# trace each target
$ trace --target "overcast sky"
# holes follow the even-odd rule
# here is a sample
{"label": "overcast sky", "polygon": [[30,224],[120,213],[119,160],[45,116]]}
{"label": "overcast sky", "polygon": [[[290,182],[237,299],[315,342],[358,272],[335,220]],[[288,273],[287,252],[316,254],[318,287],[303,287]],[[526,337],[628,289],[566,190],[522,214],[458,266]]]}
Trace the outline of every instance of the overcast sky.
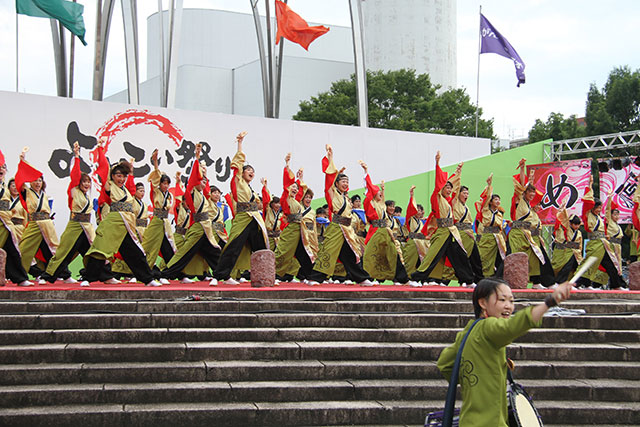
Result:
{"label": "overcast sky", "polygon": [[[640,0],[618,0],[606,3],[592,0],[518,0],[457,0],[457,48],[458,54],[457,77],[458,87],[465,87],[474,102],[477,88],[479,7],[481,3],[483,13],[517,50],[525,64],[526,83],[517,89],[514,65],[510,60],[493,54],[482,55],[480,65],[480,105],[484,110],[483,118],[494,118],[494,131],[500,138],[515,138],[525,136],[537,118],[545,120],[551,112],[584,116],[586,95],[591,82],[601,88],[613,67],[627,65],[634,70],[640,68],[638,25],[640,21]],[[19,91],[54,96],[56,92],[49,20],[19,15]],[[16,83],[15,0],[0,0],[0,90],[14,91]],[[76,42],[76,62],[75,97],[90,99],[92,86],[93,46],[96,9],[94,0],[77,0],[85,5],[86,47]],[[116,1],[108,49],[105,88],[105,96],[126,89],[126,82],[120,1]],[[307,20],[332,25],[350,26],[348,0],[289,0],[289,5]],[[139,0],[138,5],[139,21],[141,80],[146,79],[146,17],[157,9],[157,0]],[[249,0],[184,0],[184,8],[198,7],[217,8],[250,13]],[[166,8],[169,1],[163,0]]]}

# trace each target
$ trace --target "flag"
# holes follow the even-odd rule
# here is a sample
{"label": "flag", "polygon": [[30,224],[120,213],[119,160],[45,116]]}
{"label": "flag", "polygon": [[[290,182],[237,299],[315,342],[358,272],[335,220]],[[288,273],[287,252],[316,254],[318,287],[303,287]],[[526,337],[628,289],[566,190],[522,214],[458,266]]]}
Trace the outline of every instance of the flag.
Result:
{"label": "flag", "polygon": [[84,38],[86,32],[82,14],[85,7],[81,4],[65,0],[16,0],[16,13],[36,17],[48,18],[57,20],[72,33],[76,35],[86,47],[87,43]]}
{"label": "flag", "polygon": [[481,13],[480,15],[481,21],[480,25],[481,47],[480,53],[494,53],[513,60],[515,65],[517,78],[518,78],[518,87],[525,82],[525,77],[524,73],[525,65],[513,46],[505,39]]}
{"label": "flag", "polygon": [[5,165],[5,159],[4,155],[0,149],[0,167],[4,165]]}
{"label": "flag", "polygon": [[329,28],[322,26],[316,26],[310,27],[305,20],[289,8],[286,4],[279,0],[275,0],[276,11],[277,27],[276,44],[278,44],[281,36],[295,43],[297,43],[307,50],[309,45],[318,37],[329,31]]}

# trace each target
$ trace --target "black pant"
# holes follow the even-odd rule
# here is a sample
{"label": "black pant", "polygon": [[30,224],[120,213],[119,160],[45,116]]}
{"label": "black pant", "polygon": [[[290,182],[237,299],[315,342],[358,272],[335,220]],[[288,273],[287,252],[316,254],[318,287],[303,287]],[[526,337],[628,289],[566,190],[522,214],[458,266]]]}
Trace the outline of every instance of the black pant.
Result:
{"label": "black pant", "polygon": [[205,234],[197,241],[187,253],[179,259],[171,266],[162,271],[162,277],[168,279],[180,279],[185,276],[182,271],[198,252],[203,257],[212,270],[215,270],[218,264],[221,250],[224,246],[224,241],[219,243],[222,248],[218,248],[212,245]]}
{"label": "black pant", "polygon": [[[615,289],[626,286],[624,279],[618,274],[618,271],[606,251],[600,265],[604,267],[609,277],[609,285],[611,289]],[[582,286],[587,286],[602,287],[602,285],[596,282],[592,282],[584,277],[582,277],[578,280],[578,284]]]}
{"label": "black pant", "polygon": [[394,280],[394,282],[401,283],[407,283],[410,279],[404,266],[401,260],[399,255],[397,255],[396,268]]}
{"label": "black pant", "polygon": [[[127,232],[118,250],[123,259],[136,278],[146,284],[154,280],[154,278],[147,262],[145,254],[136,244]],[[113,278],[113,276],[103,260],[90,256],[85,269],[84,280],[91,282],[96,281],[105,281]]]}
{"label": "black pant", "polygon": [[221,254],[216,268],[213,273],[213,277],[219,280],[227,280],[230,276],[233,268],[240,254],[245,243],[249,243],[252,252],[268,248],[266,247],[261,227],[254,218],[241,233],[238,237],[227,243],[224,250]]}
{"label": "black pant", "polygon": [[21,256],[14,244],[10,232],[2,248],[7,254],[5,269],[5,274],[7,278],[16,284],[20,283],[28,279],[27,273],[22,266],[21,261]]}
{"label": "black pant", "polygon": [[556,283],[563,283],[569,279],[569,275],[578,268],[578,263],[575,256],[571,256],[570,260],[562,267],[556,276]]}
{"label": "black pant", "polygon": [[[45,276],[45,271],[49,262],[53,255],[44,239],[42,239],[39,246],[40,253],[41,253],[44,259],[44,270],[40,268],[37,264],[33,264],[29,269],[29,273],[34,277],[40,277],[46,280],[49,280]],[[65,265],[65,268],[60,269],[58,278],[67,279],[71,277],[71,273]],[[54,279],[52,283],[56,280]]]}
{"label": "black pant", "polygon": [[52,275],[44,273],[40,277],[53,284],[59,277],[65,279],[71,277],[68,266],[79,253],[83,257],[91,246],[85,234],[81,233],[71,249],[60,265]]}
{"label": "black pant", "polygon": [[[367,272],[363,269],[361,265],[356,262],[356,256],[346,240],[345,240],[341,248],[338,258],[344,266],[348,277],[351,280],[358,283],[371,279]],[[322,282],[327,278],[327,274],[314,270],[313,269],[309,275],[308,279],[313,281]]]}
{"label": "black pant", "polygon": [[307,279],[313,270],[313,264],[306,251],[303,244],[302,239],[300,239],[296,248],[294,256],[300,265],[300,267],[297,273],[297,277],[302,280]]}
{"label": "black pant", "polygon": [[[471,255],[469,257],[469,261],[473,272],[474,278],[474,283],[478,283],[484,276],[483,274],[482,263],[479,251],[477,244],[474,243]],[[499,252],[498,255],[499,257]]]}
{"label": "black pant", "polygon": [[415,271],[412,275],[413,280],[422,282],[429,281],[429,275],[441,259],[446,256],[449,260],[460,283],[465,283],[469,284],[474,283],[474,274],[468,257],[464,250],[451,235],[450,235],[440,249],[429,267],[424,271]]}
{"label": "black pant", "polygon": [[540,263],[540,275],[534,275],[530,276],[530,279],[533,284],[539,283],[547,287],[551,286],[555,283],[556,279],[553,270],[550,259],[548,256],[544,247],[540,246],[540,251],[542,252],[545,262],[544,264]]}

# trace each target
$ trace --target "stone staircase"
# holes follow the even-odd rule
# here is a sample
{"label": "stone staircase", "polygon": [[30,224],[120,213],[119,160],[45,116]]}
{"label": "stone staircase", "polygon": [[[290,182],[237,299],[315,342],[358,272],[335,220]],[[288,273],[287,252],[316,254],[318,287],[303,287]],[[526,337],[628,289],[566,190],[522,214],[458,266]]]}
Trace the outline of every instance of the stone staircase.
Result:
{"label": "stone staircase", "polygon": [[[453,341],[456,332],[470,319],[472,310],[469,293],[361,293],[281,292],[257,293],[210,292],[199,301],[184,300],[185,292],[124,292],[101,293],[95,292],[15,292],[0,302],[0,425],[50,426],[65,425],[117,426],[328,425],[422,425],[427,412],[442,408],[447,387],[434,363],[442,349]],[[508,348],[508,354],[516,363],[515,377],[533,397],[546,425],[640,425],[640,295],[626,294],[610,300],[595,299],[592,294],[577,294],[565,307],[586,309],[587,316],[545,318],[542,329],[533,330]],[[541,294],[524,294],[516,296],[541,300]],[[176,299],[144,300],[150,296]],[[56,299],[74,296],[75,301]]]}

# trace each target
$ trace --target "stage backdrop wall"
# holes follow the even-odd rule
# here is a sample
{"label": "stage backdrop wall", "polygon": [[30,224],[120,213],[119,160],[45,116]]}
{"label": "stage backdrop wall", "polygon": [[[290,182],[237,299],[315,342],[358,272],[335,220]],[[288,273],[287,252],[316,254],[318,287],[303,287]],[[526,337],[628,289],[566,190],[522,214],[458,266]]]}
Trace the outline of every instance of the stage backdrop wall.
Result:
{"label": "stage backdrop wall", "polygon": [[[53,199],[59,233],[64,228],[68,214],[66,196],[72,143],[77,140],[82,147],[83,169],[91,173],[94,166],[91,153],[96,148],[96,137],[108,137],[108,157],[112,163],[120,159],[134,159],[134,175],[141,178],[151,170],[150,155],[155,148],[160,149],[161,169],[173,177],[178,169],[185,175],[189,172],[195,144],[201,142],[204,146],[202,159],[206,162],[211,183],[216,184],[225,192],[229,191],[230,161],[236,151],[235,136],[242,131],[248,132],[244,145],[247,161],[255,167],[257,177],[267,177],[272,194],[280,194],[282,190],[282,171],[285,153],[293,152],[292,168],[305,167],[305,181],[322,198],[323,180],[320,164],[327,142],[333,145],[337,167],[347,166],[346,172],[352,176],[352,188],[361,187],[362,172],[357,162],[361,158],[368,163],[374,179],[401,183],[407,179],[420,185],[419,192],[428,193],[433,184],[424,172],[433,170],[435,153],[441,150],[443,166],[490,155],[490,141],[486,139],[352,127],[160,108],[32,95],[0,91],[1,123],[4,135],[0,146],[7,160],[9,176],[13,176],[23,146],[30,146],[26,161],[43,171],[47,186],[47,192]],[[467,175],[465,180],[479,187],[477,181],[491,170],[507,167],[498,158],[487,163],[493,167]],[[387,196],[401,198],[409,189],[403,184],[396,189],[395,184],[390,186]],[[259,191],[260,184],[257,178],[252,186]],[[95,188],[92,197],[98,197]]]}
{"label": "stage backdrop wall", "polygon": [[[469,187],[469,198],[467,204],[474,218],[476,213],[473,203],[480,199],[480,195],[484,189],[489,174],[493,173],[493,184],[494,194],[501,195],[501,204],[506,211],[504,219],[509,219],[509,212],[513,189],[512,177],[516,172],[516,168],[520,159],[525,158],[529,164],[542,163],[544,156],[544,146],[549,140],[523,146],[464,162],[462,173],[462,185]],[[427,216],[430,211],[430,204],[429,200],[435,185],[435,172],[431,170],[423,173],[385,182],[385,193],[386,199],[394,200],[398,206],[402,207],[404,216],[409,198],[409,190],[412,185],[416,186],[415,194],[416,202],[425,206]],[[361,167],[357,174],[352,174],[350,194],[359,194],[364,197],[366,191],[363,187],[363,175]],[[375,169],[370,166],[369,171],[373,181],[377,183],[384,178],[385,169]],[[456,165],[444,166],[443,170],[451,174],[455,171]],[[441,162],[445,165],[451,163],[443,155]],[[324,204],[323,200],[316,200],[314,206]]]}

